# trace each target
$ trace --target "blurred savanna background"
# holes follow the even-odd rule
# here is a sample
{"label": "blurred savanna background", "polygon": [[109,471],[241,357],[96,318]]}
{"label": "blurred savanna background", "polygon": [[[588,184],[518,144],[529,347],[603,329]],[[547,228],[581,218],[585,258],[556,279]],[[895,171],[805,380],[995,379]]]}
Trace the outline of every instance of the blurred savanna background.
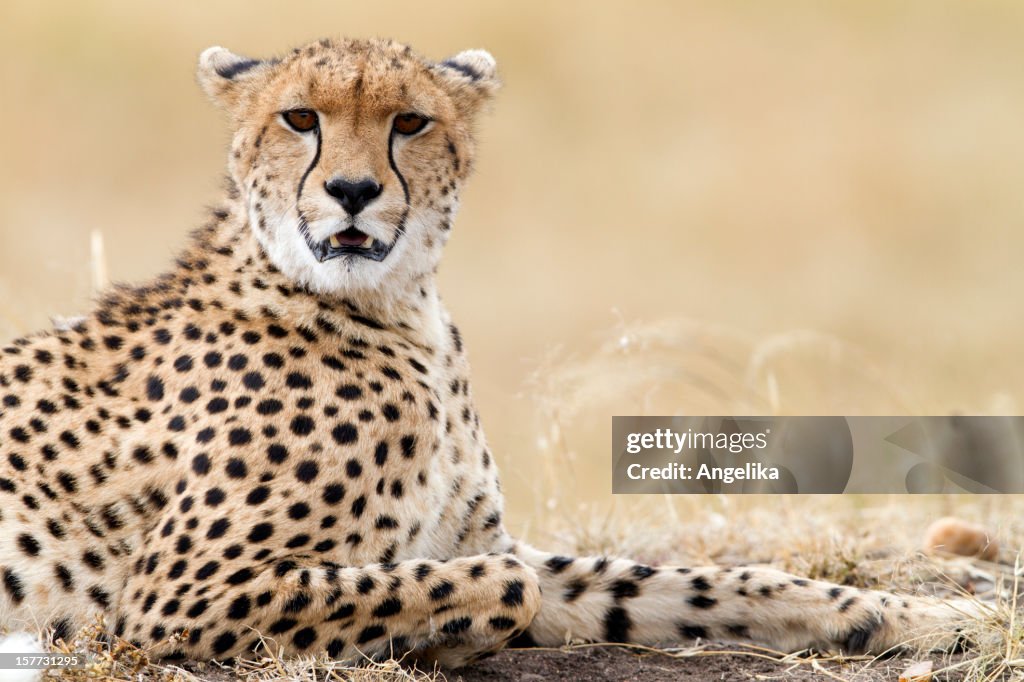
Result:
{"label": "blurred savanna background", "polygon": [[[164,269],[218,194],[227,141],[226,125],[193,82],[196,56],[217,43],[252,56],[268,56],[321,36],[391,36],[438,60],[469,47],[486,47],[497,59],[506,86],[483,121],[476,178],[469,184],[441,274],[443,293],[467,340],[474,366],[474,387],[489,438],[502,468],[513,530],[535,536],[555,532],[556,519],[577,521],[575,544],[625,542],[632,530],[603,541],[613,513],[638,512],[639,522],[669,538],[687,521],[699,520],[710,543],[729,538],[707,520],[736,518],[766,528],[810,521],[838,501],[812,498],[613,500],[610,491],[610,417],[614,414],[887,414],[1020,413],[1024,379],[1024,267],[1024,4],[1015,0],[921,1],[487,2],[6,2],[0,12],[0,339],[11,339],[87,309],[98,270],[111,280],[141,280]],[[907,520],[911,504],[924,505],[920,523],[940,512],[958,512],[1014,534],[1014,499],[848,499],[851,528],[860,513]],[[686,552],[714,559],[723,552],[698,546]]]}

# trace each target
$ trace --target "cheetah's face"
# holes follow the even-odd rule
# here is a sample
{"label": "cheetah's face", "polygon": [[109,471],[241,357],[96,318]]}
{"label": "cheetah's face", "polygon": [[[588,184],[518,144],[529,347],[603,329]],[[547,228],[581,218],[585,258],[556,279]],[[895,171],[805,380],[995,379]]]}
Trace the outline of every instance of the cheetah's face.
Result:
{"label": "cheetah's face", "polygon": [[199,79],[208,94],[230,111],[235,129],[230,167],[233,178],[245,198],[251,227],[273,263],[293,280],[317,292],[338,294],[357,289],[383,288],[390,280],[414,278],[435,270],[457,206],[458,191],[470,168],[473,152],[472,125],[476,113],[497,87],[493,58],[484,51],[470,50],[440,64],[426,61],[399,44],[388,41],[319,42],[295,51],[282,60],[255,61],[235,55],[222,48],[208,48],[200,58]]}

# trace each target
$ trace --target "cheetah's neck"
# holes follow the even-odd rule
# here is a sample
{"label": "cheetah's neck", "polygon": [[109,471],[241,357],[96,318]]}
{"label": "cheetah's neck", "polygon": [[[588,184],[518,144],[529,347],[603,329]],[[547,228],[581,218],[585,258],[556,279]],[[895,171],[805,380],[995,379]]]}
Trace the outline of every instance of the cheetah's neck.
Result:
{"label": "cheetah's neck", "polygon": [[357,291],[335,296],[310,291],[295,284],[272,264],[250,228],[244,204],[229,197],[214,211],[210,222],[194,234],[192,242],[177,262],[179,281],[191,280],[190,287],[206,288],[224,305],[253,315],[268,310],[283,318],[312,327],[339,316],[358,315],[384,327],[399,330],[412,343],[432,350],[447,346],[449,316],[441,301],[433,273],[411,280],[397,283],[387,290]]}

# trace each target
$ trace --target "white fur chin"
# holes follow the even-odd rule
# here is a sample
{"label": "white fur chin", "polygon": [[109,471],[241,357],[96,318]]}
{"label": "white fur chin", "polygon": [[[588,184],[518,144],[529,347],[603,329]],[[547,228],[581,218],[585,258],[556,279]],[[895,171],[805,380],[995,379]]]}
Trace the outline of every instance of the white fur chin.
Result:
{"label": "white fur chin", "polygon": [[425,230],[411,219],[407,222],[405,235],[400,238],[388,256],[380,262],[358,257],[341,257],[321,263],[316,260],[299,231],[296,221],[284,217],[276,221],[276,234],[268,235],[257,229],[252,230],[272,263],[288,278],[316,293],[340,296],[362,292],[373,291],[385,299],[399,292],[413,276],[431,271],[430,255],[411,243]]}
{"label": "white fur chin", "polygon": [[[22,632],[0,637],[0,654],[12,654],[16,653],[34,655],[46,653],[37,637]],[[0,670],[0,682],[35,682],[42,678],[42,670],[8,669]]]}

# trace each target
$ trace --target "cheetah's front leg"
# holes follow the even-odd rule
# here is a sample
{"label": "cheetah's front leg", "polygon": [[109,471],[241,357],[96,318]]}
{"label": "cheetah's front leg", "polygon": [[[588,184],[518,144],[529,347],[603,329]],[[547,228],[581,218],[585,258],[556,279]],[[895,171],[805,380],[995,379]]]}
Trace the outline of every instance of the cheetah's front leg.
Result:
{"label": "cheetah's front leg", "polygon": [[[270,646],[291,654],[327,652],[331,657],[357,661],[363,658],[412,655],[437,662],[446,667],[458,667],[497,650],[527,627],[539,606],[540,599],[535,572],[510,555],[489,555],[458,558],[450,561],[416,560],[355,568],[343,567],[301,555],[205,576],[207,581],[194,582],[196,574],[210,571],[204,565],[188,566],[188,576],[176,570],[136,574],[129,582],[127,595],[136,594],[119,608],[120,629],[126,638],[148,645],[156,656],[185,655],[194,659],[222,659],[249,654],[265,638]],[[175,644],[168,637],[177,634]]]}
{"label": "cheetah's front leg", "polygon": [[648,567],[625,559],[561,557],[518,543],[510,550],[537,570],[543,594],[541,609],[523,639],[547,646],[563,644],[568,638],[590,641],[627,642],[650,645],[673,645],[699,638],[752,643],[787,652],[812,648],[849,653],[881,653],[905,644],[956,645],[959,628],[977,608],[969,602],[943,602],[847,587],[797,577],[767,568],[718,568]]}

